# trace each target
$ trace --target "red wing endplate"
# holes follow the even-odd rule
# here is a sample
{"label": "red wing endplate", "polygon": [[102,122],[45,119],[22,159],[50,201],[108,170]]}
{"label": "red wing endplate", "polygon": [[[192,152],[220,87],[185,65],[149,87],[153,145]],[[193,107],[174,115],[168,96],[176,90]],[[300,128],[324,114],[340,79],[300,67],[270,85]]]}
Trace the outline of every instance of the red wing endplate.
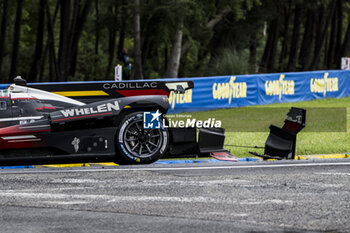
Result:
{"label": "red wing endplate", "polygon": [[221,152],[211,152],[210,155],[212,157],[219,160],[225,161],[229,161],[238,162],[237,158],[232,155],[227,151],[223,151]]}

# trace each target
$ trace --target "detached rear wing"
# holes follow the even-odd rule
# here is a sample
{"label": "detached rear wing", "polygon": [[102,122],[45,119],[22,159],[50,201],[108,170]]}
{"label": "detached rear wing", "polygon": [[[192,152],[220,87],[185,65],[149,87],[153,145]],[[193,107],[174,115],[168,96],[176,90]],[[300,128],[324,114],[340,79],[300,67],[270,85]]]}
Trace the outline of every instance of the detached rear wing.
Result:
{"label": "detached rear wing", "polygon": [[193,81],[153,81],[148,81],[107,81],[85,82],[74,82],[62,83],[58,82],[54,83],[38,83],[28,84],[27,86],[75,99],[85,103],[90,103],[107,99],[133,96],[156,95],[164,95],[169,96],[170,92],[173,91],[177,93],[184,93],[185,91],[194,87]]}

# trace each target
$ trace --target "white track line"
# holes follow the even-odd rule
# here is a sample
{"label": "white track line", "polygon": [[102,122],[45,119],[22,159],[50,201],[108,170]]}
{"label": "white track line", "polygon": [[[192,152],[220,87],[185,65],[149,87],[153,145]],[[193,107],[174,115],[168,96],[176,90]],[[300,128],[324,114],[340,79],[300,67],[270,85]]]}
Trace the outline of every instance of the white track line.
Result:
{"label": "white track line", "polygon": [[0,190],[0,197],[9,198],[13,198],[39,200],[43,203],[52,204],[66,205],[73,204],[85,204],[95,202],[99,202],[103,201],[108,203],[117,202],[164,202],[195,203],[202,203],[225,204],[234,204],[239,203],[242,205],[259,205],[263,204],[290,205],[294,203],[290,200],[270,199],[260,200],[250,199],[242,201],[235,199],[229,200],[204,196],[189,197],[167,196],[149,196],[145,195],[129,196],[107,195],[85,194],[76,194],[54,193],[21,192],[17,190],[14,191],[10,190]]}
{"label": "white track line", "polygon": [[230,166],[204,166],[196,167],[198,166],[184,167],[175,167],[163,168],[165,167],[157,168],[153,167],[145,168],[146,167],[138,168],[124,168],[120,167],[112,168],[101,168],[93,169],[85,168],[68,170],[35,170],[29,169],[18,171],[20,170],[14,171],[10,171],[6,170],[4,172],[0,170],[0,174],[28,173],[62,173],[85,172],[101,172],[112,171],[116,172],[123,171],[166,171],[201,170],[213,170],[232,169],[267,168],[280,168],[287,167],[285,168],[292,167],[303,167],[326,166],[339,166],[350,165],[350,162],[338,162],[336,163],[312,163],[290,164],[277,164],[255,165],[246,165],[238,166],[234,165]]}

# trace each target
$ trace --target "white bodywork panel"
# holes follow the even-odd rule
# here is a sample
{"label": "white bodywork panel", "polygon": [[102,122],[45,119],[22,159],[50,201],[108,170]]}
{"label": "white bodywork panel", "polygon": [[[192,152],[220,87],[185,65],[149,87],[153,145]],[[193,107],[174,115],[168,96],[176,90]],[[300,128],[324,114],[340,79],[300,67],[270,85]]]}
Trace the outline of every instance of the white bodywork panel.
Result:
{"label": "white bodywork panel", "polygon": [[49,92],[32,88],[21,86],[14,84],[13,84],[8,87],[9,92],[12,94],[21,95],[20,93],[26,94],[31,97],[34,98],[41,100],[49,100],[63,102],[78,106],[86,105],[85,104],[85,103],[66,97]]}

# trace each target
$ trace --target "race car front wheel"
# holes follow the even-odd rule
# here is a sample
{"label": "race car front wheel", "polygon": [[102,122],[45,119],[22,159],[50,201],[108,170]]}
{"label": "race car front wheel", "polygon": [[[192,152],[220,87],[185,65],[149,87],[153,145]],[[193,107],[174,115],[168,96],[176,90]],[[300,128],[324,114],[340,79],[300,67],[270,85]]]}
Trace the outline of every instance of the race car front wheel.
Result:
{"label": "race car front wheel", "polygon": [[165,152],[167,148],[168,144],[169,137],[167,129],[163,127],[161,120],[159,128],[152,128],[148,129],[144,128],[143,119],[143,112],[135,112],[129,114],[124,117],[119,126],[116,135],[116,149],[117,153],[116,158],[116,162],[120,164],[145,164],[154,162],[160,158]]}

